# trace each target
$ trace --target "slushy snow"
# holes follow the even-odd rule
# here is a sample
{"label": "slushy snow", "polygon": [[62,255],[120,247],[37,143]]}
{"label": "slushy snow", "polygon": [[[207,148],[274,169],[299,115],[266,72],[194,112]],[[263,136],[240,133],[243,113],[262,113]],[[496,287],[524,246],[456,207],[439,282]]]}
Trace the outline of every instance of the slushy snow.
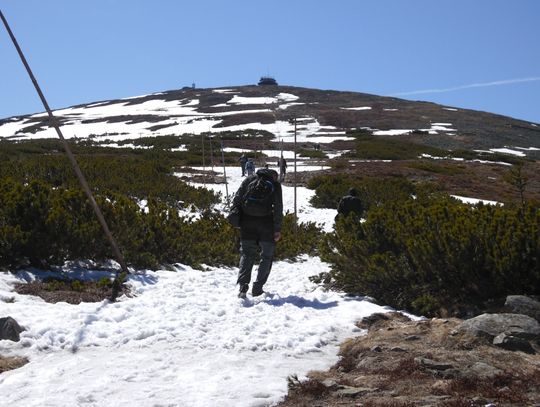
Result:
{"label": "slushy snow", "polygon": [[[270,406],[280,401],[287,394],[287,377],[294,374],[304,378],[308,371],[326,369],[337,362],[338,344],[348,337],[363,334],[354,324],[362,317],[389,309],[359,298],[347,297],[343,293],[326,292],[310,281],[309,277],[329,270],[329,265],[316,258],[304,257],[295,262],[276,261],[265,288],[267,295],[245,300],[237,299],[237,268],[207,267],[204,272],[178,263],[174,270],[136,271],[127,279],[134,296],[120,298],[118,302],[82,303],[78,305],[63,303],[50,304],[36,297],[20,295],[13,291],[13,284],[39,278],[39,272],[28,270],[15,274],[0,273],[0,316],[11,316],[26,328],[20,342],[0,341],[0,355],[28,357],[29,361],[24,367],[0,374],[0,390],[3,405],[14,407],[110,406],[115,407],[156,406],[237,406],[241,407]],[[331,230],[334,210],[312,208],[308,203],[313,191],[298,188],[299,221],[316,221],[327,230]],[[234,193],[242,180],[239,166],[227,169],[230,194]],[[284,186],[284,210],[293,211],[293,189]],[[91,269],[86,275],[100,278],[100,272]],[[214,190],[224,193],[222,185],[211,185]],[[66,273],[73,274],[80,270],[68,267]]]}
{"label": "slushy snow", "polygon": [[310,370],[327,368],[337,361],[337,344],[344,339],[360,333],[353,323],[363,316],[387,309],[357,298],[347,298],[342,294],[323,291],[308,280],[309,276],[328,270],[328,266],[317,258],[306,258],[296,263],[276,262],[267,285],[268,296],[242,300],[236,298],[236,268],[211,268],[205,272],[180,265],[173,271],[140,272],[129,277],[129,284],[136,295],[132,298],[123,297],[116,303],[49,304],[37,298],[19,295],[11,291],[11,285],[24,279],[25,275],[1,274],[0,297],[14,299],[12,303],[2,303],[2,314],[11,316],[28,329],[22,333],[20,342],[0,341],[3,354],[26,356],[31,362],[21,368],[0,374],[0,389],[5,406],[269,406],[283,398],[287,390],[287,376],[293,374],[304,375]]}

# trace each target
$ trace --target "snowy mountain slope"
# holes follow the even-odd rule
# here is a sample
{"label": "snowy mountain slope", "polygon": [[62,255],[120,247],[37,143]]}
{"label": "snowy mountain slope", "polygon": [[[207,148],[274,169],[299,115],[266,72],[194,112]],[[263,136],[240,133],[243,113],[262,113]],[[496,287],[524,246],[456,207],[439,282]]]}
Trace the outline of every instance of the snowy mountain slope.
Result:
{"label": "snowy mountain slope", "polygon": [[[318,258],[306,258],[299,262],[277,262],[266,287],[270,296],[244,302],[236,298],[236,268],[211,268],[204,273],[179,264],[175,271],[138,271],[128,280],[136,295],[132,298],[123,297],[118,303],[68,305],[64,303],[48,304],[39,299],[13,293],[12,284],[32,277],[32,273],[0,274],[0,303],[2,315],[10,315],[27,328],[20,343],[0,341],[1,354],[27,356],[31,363],[0,376],[0,390],[7,406],[217,406],[268,406],[280,400],[287,391],[287,375],[303,375],[309,370],[326,368],[335,362],[338,342],[349,336],[361,334],[353,323],[363,316],[388,309],[357,298],[348,298],[339,293],[324,292],[309,281],[308,277],[329,269]],[[395,113],[405,108],[396,100],[397,111],[372,104],[366,100],[339,99],[336,95],[296,89],[246,87],[224,89],[176,91],[116,101],[101,102],[62,110],[63,130],[67,136],[117,140],[153,135],[214,132],[247,128],[271,131],[276,137],[291,138],[293,126],[288,120],[291,114],[302,116],[298,140],[305,141],[343,139],[346,126],[337,122],[380,111]],[[45,126],[42,115],[4,120],[0,128],[0,136],[16,139],[54,137]],[[312,191],[298,188],[300,221],[316,221],[331,231],[334,211],[312,208],[307,201]],[[450,136],[460,128],[444,114],[457,112],[440,108],[441,116],[422,127],[396,126],[385,131],[422,128],[434,137]],[[241,181],[239,167],[227,169],[229,193],[233,194]],[[283,186],[285,210],[292,211],[292,187]],[[206,186],[223,193],[224,183]],[[321,169],[300,165],[304,171]],[[336,110],[342,113],[331,120]]]}
{"label": "snowy mountain slope", "polygon": [[[298,130],[303,140],[326,143],[336,139],[344,139],[346,131],[355,128],[365,128],[381,135],[399,135],[423,143],[446,148],[486,149],[512,147],[519,147],[534,155],[540,147],[540,127],[536,124],[488,113],[447,107],[425,102],[414,102],[359,93],[328,91],[285,86],[239,86],[219,89],[182,89],[123,99],[81,105],[56,111],[66,137],[71,137],[119,140],[150,136],[214,133],[252,129],[269,131],[277,138],[292,138],[293,126],[289,119],[296,117],[301,119]],[[49,128],[46,115],[42,114],[0,120],[0,138],[21,139],[55,137],[55,133]],[[326,137],[318,141],[312,137]]]}

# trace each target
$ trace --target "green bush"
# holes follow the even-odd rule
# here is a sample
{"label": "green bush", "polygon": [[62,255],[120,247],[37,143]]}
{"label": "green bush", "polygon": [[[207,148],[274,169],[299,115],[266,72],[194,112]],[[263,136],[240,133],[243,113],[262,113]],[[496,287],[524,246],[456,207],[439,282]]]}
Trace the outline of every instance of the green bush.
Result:
{"label": "green bush", "polygon": [[300,157],[315,158],[328,158],[327,154],[324,151],[320,150],[314,150],[301,149],[298,153]]}
{"label": "green bush", "polygon": [[315,194],[311,199],[310,203],[315,207],[337,209],[338,203],[341,197],[347,195],[349,188],[354,187],[357,191],[366,208],[377,206],[389,200],[395,200],[406,199],[417,192],[417,188],[410,181],[400,177],[383,179],[367,178],[362,178],[346,175],[324,175],[315,177],[309,180],[308,184],[308,188],[315,189]]}
{"label": "green bush", "polygon": [[356,138],[355,150],[345,153],[342,157],[349,158],[380,160],[398,160],[415,159],[424,154],[428,154],[434,156],[444,157],[448,154],[447,150],[432,147],[419,144],[393,137],[374,136],[361,131],[358,133],[351,133],[350,135]]}
{"label": "green bush", "polygon": [[321,247],[322,259],[333,264],[330,275],[324,276],[329,284],[351,293],[360,293],[374,297],[388,305],[425,315],[462,314],[467,310],[485,306],[486,302],[512,294],[540,294],[540,234],[539,229],[540,213],[538,206],[530,204],[523,213],[520,208],[482,205],[468,206],[443,197],[413,199],[387,203],[370,211],[364,223],[355,222],[352,218],[338,220],[334,233],[327,235]]}
{"label": "green bush", "polygon": [[[174,168],[188,162],[189,155],[185,152],[173,153],[160,150],[139,150],[113,151],[100,147],[89,147],[84,142],[71,143],[82,171],[92,189],[103,194],[113,191],[140,200],[155,197],[166,201],[172,205],[179,205],[185,208],[194,205],[202,209],[207,209],[218,202],[218,197],[208,190],[191,186],[172,174]],[[79,188],[79,184],[70,163],[63,153],[57,151],[62,147],[56,142],[43,140],[39,142],[11,143],[1,143],[7,149],[0,154],[0,178],[9,177],[21,182],[29,182],[33,180],[40,180],[57,187],[72,188]],[[197,158],[196,165],[201,165],[202,161]]]}
{"label": "green bush", "polygon": [[287,259],[293,259],[302,254],[308,254],[312,256],[317,255],[319,242],[323,235],[321,228],[312,222],[300,222],[295,227],[294,214],[289,213],[284,216],[282,228],[282,239],[277,243],[276,252],[276,259],[280,260]]}
{"label": "green bush", "polygon": [[[89,259],[101,261],[114,257],[109,244],[84,193],[80,190],[55,187],[40,181],[34,181],[26,185],[11,179],[0,179],[0,197],[3,203],[0,209],[0,268],[16,268],[31,265],[41,268],[47,268],[53,265],[61,265],[67,260]],[[133,199],[121,194],[108,192],[95,198],[128,264],[137,267],[155,268],[161,265],[181,263],[197,267],[205,265],[237,265],[239,257],[239,232],[230,226],[223,215],[211,210],[205,210],[200,215],[180,216],[177,206],[158,198],[151,198],[143,211]],[[284,219],[283,234],[284,238],[279,247],[277,259],[292,258],[304,253],[314,253],[321,234],[320,229],[312,223],[301,224],[295,229],[291,214]]]}

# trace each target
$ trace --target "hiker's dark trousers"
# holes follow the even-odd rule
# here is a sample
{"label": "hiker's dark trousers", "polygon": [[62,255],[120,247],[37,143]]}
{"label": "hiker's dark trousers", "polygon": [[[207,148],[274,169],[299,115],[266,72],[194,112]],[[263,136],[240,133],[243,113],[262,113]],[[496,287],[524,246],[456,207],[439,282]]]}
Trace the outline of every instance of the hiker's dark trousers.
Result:
{"label": "hiker's dark trousers", "polygon": [[267,241],[245,240],[241,240],[240,259],[238,282],[241,286],[250,283],[252,270],[258,250],[259,245],[261,249],[261,258],[258,269],[257,276],[254,284],[261,287],[266,283],[271,270],[275,249],[275,242]]}

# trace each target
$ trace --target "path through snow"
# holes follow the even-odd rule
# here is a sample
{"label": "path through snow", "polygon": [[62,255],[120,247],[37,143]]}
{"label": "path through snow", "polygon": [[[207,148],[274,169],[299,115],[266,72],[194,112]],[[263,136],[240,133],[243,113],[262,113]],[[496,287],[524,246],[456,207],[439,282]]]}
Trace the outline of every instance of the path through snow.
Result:
{"label": "path through snow", "polygon": [[297,374],[301,377],[310,370],[327,368],[337,361],[337,345],[345,338],[359,333],[353,322],[364,316],[387,309],[359,299],[349,298],[337,293],[325,292],[309,281],[308,277],[326,270],[328,265],[315,258],[306,257],[300,263],[276,262],[266,288],[271,293],[263,298],[241,300],[236,298],[236,268],[214,268],[204,272],[181,266],[175,271],[157,271],[132,276],[129,281],[136,295],[132,298],[122,297],[118,303],[48,304],[37,298],[19,295],[11,291],[10,285],[23,277],[0,273],[0,298],[13,298],[13,302],[1,302],[2,314],[12,316],[27,328],[19,343],[0,340],[1,354],[27,356],[31,361],[22,368],[0,374],[0,390],[4,405],[12,407],[55,406],[267,406],[279,401],[287,393],[287,375]]}

